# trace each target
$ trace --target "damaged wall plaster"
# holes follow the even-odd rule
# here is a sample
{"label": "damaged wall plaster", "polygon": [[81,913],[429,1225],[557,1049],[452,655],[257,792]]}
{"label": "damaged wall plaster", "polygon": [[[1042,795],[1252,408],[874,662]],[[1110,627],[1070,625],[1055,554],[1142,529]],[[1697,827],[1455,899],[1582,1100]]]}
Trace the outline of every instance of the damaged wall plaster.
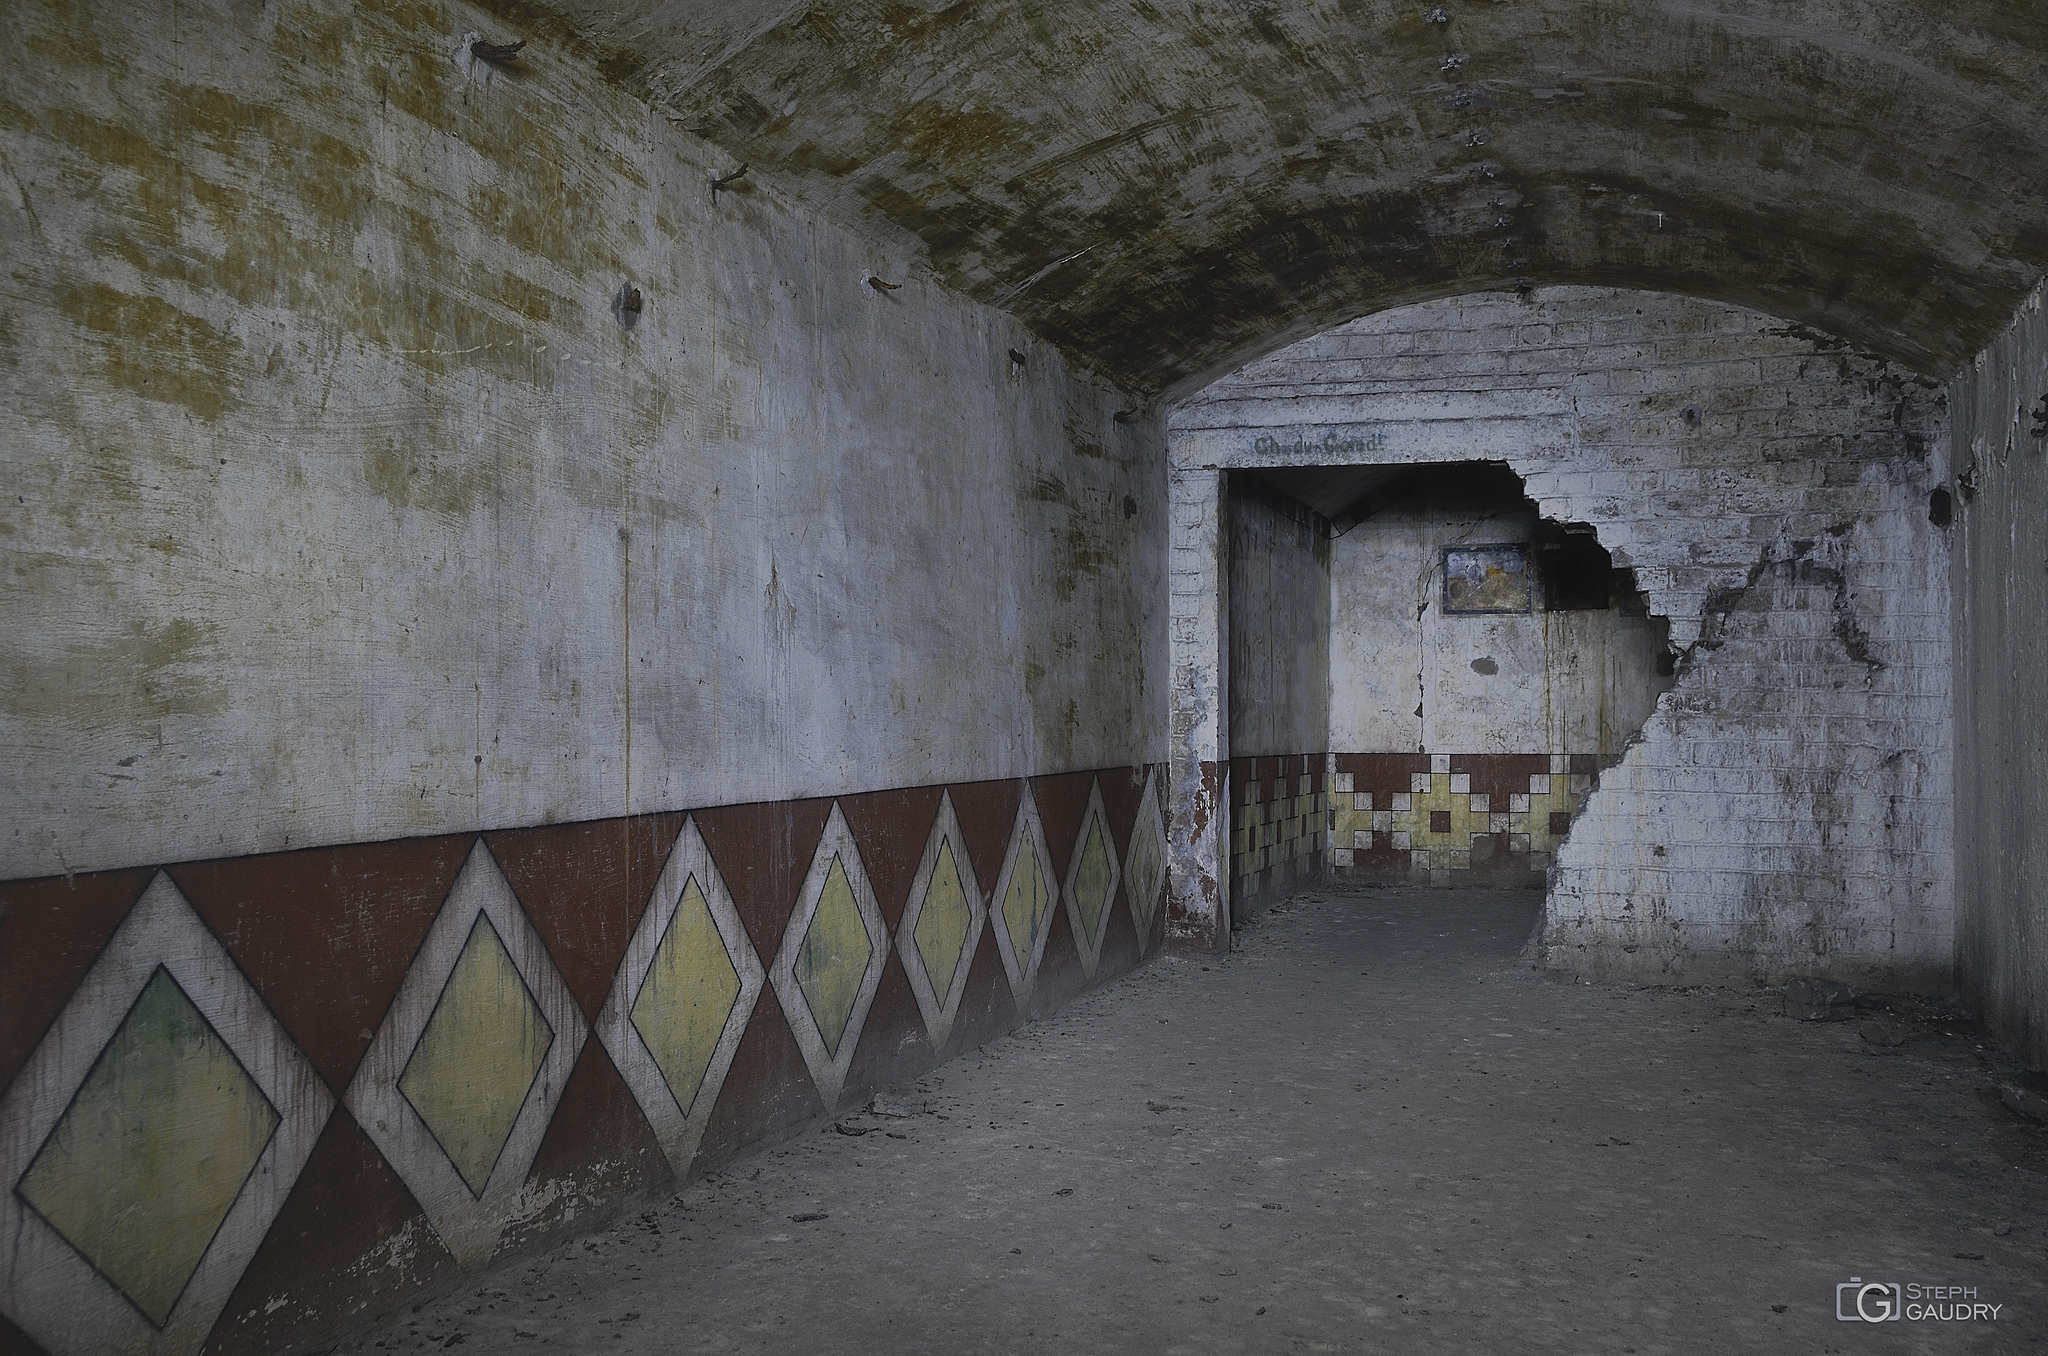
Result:
{"label": "damaged wall plaster", "polygon": [[1247,366],[1171,415],[1172,456],[1177,465],[1244,466],[1486,459],[1509,463],[1547,519],[1593,526],[1619,566],[1632,568],[1683,658],[1676,683],[1580,815],[1557,858],[1540,950],[1549,966],[1631,978],[1765,980],[1806,971],[1917,989],[1946,987],[1952,950],[1947,544],[1927,519],[1927,493],[1946,476],[1944,408],[1932,384],[1837,341],[1753,312],[1684,298],[1602,289],[1540,289],[1527,303],[1496,293],[1410,307],[1362,319]]}

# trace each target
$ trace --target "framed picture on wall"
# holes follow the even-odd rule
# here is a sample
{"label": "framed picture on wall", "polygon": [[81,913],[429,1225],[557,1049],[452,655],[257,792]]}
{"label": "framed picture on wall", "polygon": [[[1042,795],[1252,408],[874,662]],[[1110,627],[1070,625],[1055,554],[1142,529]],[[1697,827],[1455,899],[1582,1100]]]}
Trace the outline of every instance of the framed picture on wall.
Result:
{"label": "framed picture on wall", "polygon": [[1447,615],[1472,614],[1526,613],[1531,610],[1532,597],[1527,546],[1523,544],[1491,544],[1443,548],[1444,611]]}

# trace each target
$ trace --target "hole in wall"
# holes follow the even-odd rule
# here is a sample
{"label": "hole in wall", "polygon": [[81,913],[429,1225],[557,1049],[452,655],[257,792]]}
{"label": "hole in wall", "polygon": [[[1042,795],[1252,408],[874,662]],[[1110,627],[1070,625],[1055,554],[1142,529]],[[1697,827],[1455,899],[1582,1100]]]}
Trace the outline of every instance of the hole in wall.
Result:
{"label": "hole in wall", "polygon": [[1930,523],[1939,528],[1949,527],[1953,520],[1953,500],[1949,491],[1944,487],[1937,487],[1930,493],[1928,515]]}
{"label": "hole in wall", "polygon": [[[1558,847],[1605,769],[1618,761],[1678,675],[1666,618],[1653,614],[1637,579],[1588,525],[1547,520],[1510,467],[1497,461],[1267,469],[1233,472],[1230,713],[1235,792],[1233,841],[1234,895],[1286,884],[1272,859],[1289,830],[1270,823],[1285,792],[1268,774],[1285,754],[1317,755],[1308,727],[1323,728],[1335,775],[1318,804],[1338,874],[1411,883],[1541,886]],[[1327,592],[1321,632],[1328,708],[1310,720],[1290,720],[1274,706],[1305,701],[1300,664],[1273,651],[1318,643],[1303,619],[1318,578]]]}

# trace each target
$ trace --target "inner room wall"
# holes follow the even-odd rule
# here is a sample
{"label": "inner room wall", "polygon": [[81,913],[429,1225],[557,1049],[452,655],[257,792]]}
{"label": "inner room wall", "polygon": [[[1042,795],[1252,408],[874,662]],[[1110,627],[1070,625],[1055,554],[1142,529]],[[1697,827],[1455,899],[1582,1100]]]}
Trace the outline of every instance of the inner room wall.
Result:
{"label": "inner room wall", "polygon": [[[6,500],[0,757],[11,798],[0,850],[0,1154],[6,1168],[0,1310],[48,1353],[279,1351],[333,1335],[864,1098],[1134,965],[1162,941],[1165,482],[1162,431],[1140,403],[996,311],[937,285],[917,238],[800,207],[765,169],[713,191],[737,166],[545,39],[503,69],[453,59],[470,32],[507,37],[499,21],[468,7],[216,2],[86,16],[67,4],[12,6],[0,110]],[[204,1210],[124,1197],[121,1183],[186,1181],[199,1160],[250,1168]],[[267,1140],[153,1116],[218,1093],[279,1115]],[[447,989],[511,997],[468,1026],[435,1017]],[[719,1003],[670,1001],[656,975],[701,977]],[[468,1097],[447,1081],[468,1067],[503,1075]],[[163,1022],[127,1023],[145,991]]]}
{"label": "inner room wall", "polygon": [[1229,477],[1228,673],[1231,905],[1234,922],[1325,869],[1327,853],[1326,790],[1331,616],[1329,523],[1309,507],[1251,475]]}
{"label": "inner room wall", "polygon": [[1965,997],[2003,1044],[2038,1069],[2048,1067],[2048,836],[2041,829],[2048,816],[2048,657],[2048,511],[2048,311],[2038,290],[2020,310],[2011,328],[1951,382],[1955,467],[1946,510],[1954,516],[1956,538],[1956,688],[1957,976]]}
{"label": "inner room wall", "polygon": [[1929,520],[1928,495],[1946,479],[1946,414],[1935,384],[1833,338],[1738,307],[1666,294],[1559,286],[1422,303],[1370,315],[1247,364],[1178,407],[1168,420],[1172,466],[1247,469],[1499,460],[1521,476],[1544,519],[1588,527],[1637,582],[1679,656],[1676,681],[1580,809],[1554,862],[1537,954],[1548,968],[1651,981],[1766,983],[1810,973],[1891,989],[1946,990],[1954,956],[1948,535]]}
{"label": "inner room wall", "polygon": [[[1502,465],[1470,464],[1420,468],[1375,490],[1332,542],[1329,746],[1335,753],[1333,868],[1349,874],[1445,885],[1480,880],[1507,885],[1539,885],[1599,769],[1615,763],[1672,682],[1664,619],[1651,617],[1626,571],[1616,571],[1591,532],[1568,533],[1542,520],[1514,474]],[[1446,596],[1446,551],[1515,547],[1523,568],[1514,598],[1493,600]],[[1475,610],[1496,603],[1516,610]]]}

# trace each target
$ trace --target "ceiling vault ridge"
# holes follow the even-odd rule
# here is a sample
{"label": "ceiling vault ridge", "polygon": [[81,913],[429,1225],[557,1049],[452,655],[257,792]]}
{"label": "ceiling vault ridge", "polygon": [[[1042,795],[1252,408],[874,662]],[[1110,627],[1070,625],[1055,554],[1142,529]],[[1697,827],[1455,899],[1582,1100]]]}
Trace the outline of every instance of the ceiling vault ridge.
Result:
{"label": "ceiling vault ridge", "polygon": [[868,0],[821,6],[806,0],[534,0],[505,8],[544,17],[591,52],[630,52],[599,67],[803,209],[914,240],[933,279],[998,309],[1119,389],[1152,398],[1186,391],[1288,341],[1391,307],[1446,296],[1573,284],[1676,292],[1762,311],[1845,339],[1925,375],[1946,375],[1983,348],[2048,269],[2048,85],[2040,80],[2048,4],[2002,0],[1856,0],[1787,18],[1760,4],[1667,2],[1618,12],[1555,0],[1522,3],[1238,5],[1208,0],[1073,0],[1060,6]]}

